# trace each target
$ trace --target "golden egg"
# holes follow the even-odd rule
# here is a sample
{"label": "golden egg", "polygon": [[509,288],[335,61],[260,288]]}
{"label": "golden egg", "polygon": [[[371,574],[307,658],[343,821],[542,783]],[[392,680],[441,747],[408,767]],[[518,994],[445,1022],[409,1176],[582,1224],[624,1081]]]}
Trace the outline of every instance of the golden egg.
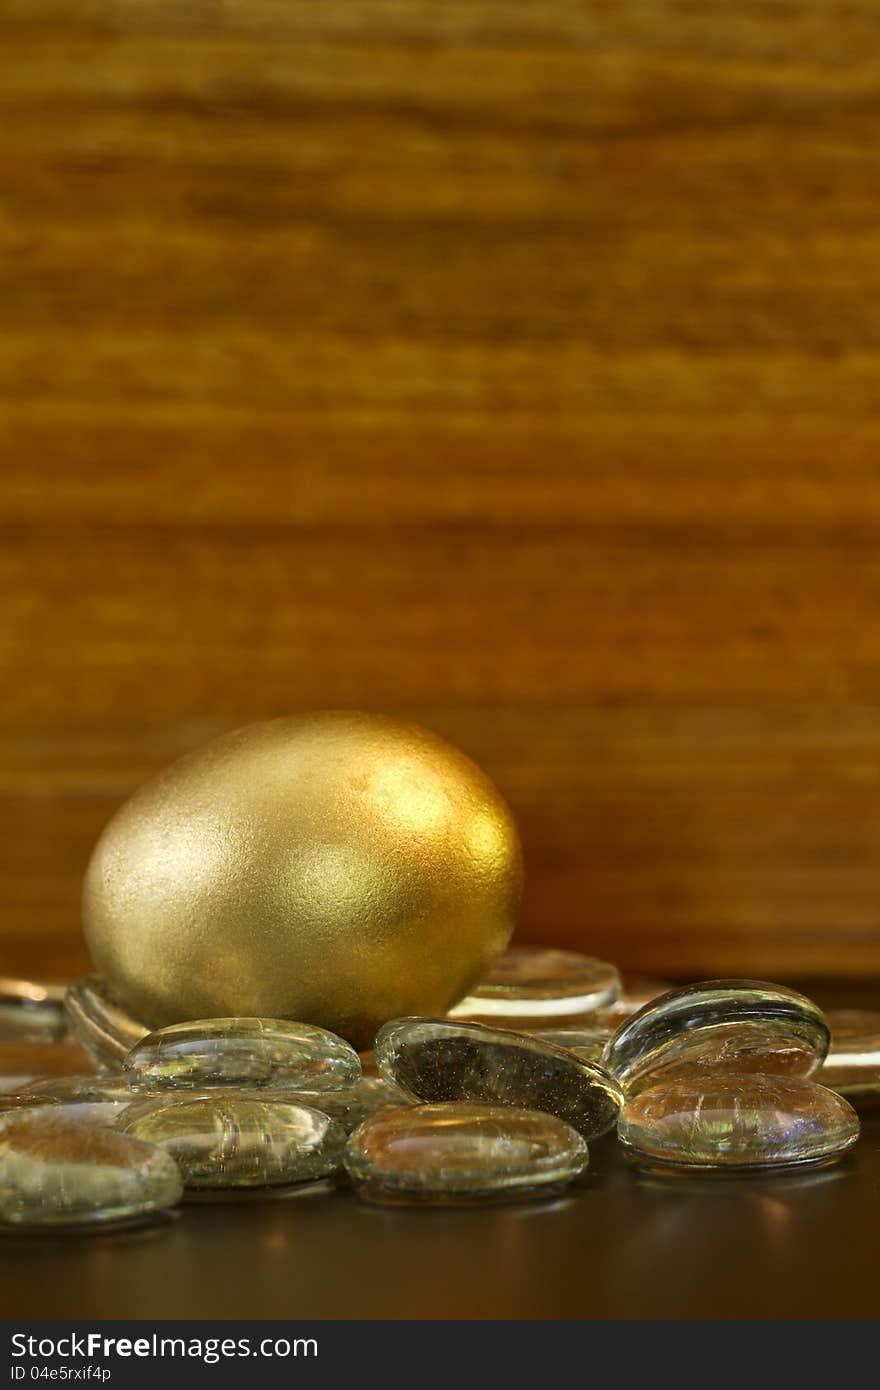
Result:
{"label": "golden egg", "polygon": [[521,852],[512,813],[492,782],[468,757],[426,729],[370,714],[331,712],[280,719],[235,730],[181,759],[133,795],[107,826],[92,855],[84,886],[84,926],[93,958],[122,1003],[151,1025],[215,1016],[269,1016],[317,1024],[368,1047],[380,1023],[406,1014],[443,1014],[477,980],[511,935],[521,887]]}

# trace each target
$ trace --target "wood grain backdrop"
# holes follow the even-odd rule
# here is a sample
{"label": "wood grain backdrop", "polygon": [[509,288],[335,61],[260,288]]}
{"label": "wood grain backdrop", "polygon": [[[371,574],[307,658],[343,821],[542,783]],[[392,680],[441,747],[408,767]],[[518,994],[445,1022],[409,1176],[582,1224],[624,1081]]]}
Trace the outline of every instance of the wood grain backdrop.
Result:
{"label": "wood grain backdrop", "polygon": [[865,975],[880,968],[880,15],[875,0],[541,0],[0,0],[0,447],[2,451],[0,669],[0,969],[79,968],[78,883],[93,840],[122,797],[173,755],[234,724],[310,706],[363,706],[415,716],[460,743],[496,776],[522,820],[529,876],[522,935],[584,946],[631,966],[680,974]]}

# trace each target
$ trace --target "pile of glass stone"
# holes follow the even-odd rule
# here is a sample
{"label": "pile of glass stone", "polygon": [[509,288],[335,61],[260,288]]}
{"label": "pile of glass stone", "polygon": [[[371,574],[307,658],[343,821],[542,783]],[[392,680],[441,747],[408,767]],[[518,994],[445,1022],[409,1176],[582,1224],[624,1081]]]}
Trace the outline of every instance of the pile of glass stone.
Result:
{"label": "pile of glass stone", "polygon": [[806,997],[782,986],[747,980],[718,980],[676,988],[651,979],[622,981],[613,966],[570,952],[515,946],[497,961],[486,980],[445,1018],[397,1018],[379,1029],[373,1052],[359,1056],[343,1039],[312,1025],[274,1019],[234,1018],[186,1022],[152,1032],[122,1009],[97,976],[63,987],[0,980],[0,1228],[90,1229],[158,1217],[183,1199],[281,1192],[329,1178],[368,1201],[435,1204],[551,1197],[581,1178],[588,1165],[588,1144],[613,1130],[631,1161],[666,1171],[754,1171],[830,1162],[843,1156],[859,1138],[859,1119],[848,1099],[880,1095],[880,1015],[849,1011],[825,1015]]}

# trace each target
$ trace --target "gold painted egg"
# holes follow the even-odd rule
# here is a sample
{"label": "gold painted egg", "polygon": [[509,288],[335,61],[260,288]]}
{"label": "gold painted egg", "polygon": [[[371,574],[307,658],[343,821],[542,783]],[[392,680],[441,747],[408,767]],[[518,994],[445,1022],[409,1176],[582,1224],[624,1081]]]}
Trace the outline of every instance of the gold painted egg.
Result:
{"label": "gold painted egg", "polygon": [[424,728],[369,714],[334,711],[275,720],[233,731],[181,759],[133,795],[111,820],[96,846],[86,875],[83,904],[85,933],[95,961],[121,1002],[152,1026],[215,1016],[278,1017],[321,1025],[366,1048],[383,1022],[409,1014],[443,1014],[477,980],[511,935],[523,877],[519,841],[511,811],[490,779],[467,756]]}

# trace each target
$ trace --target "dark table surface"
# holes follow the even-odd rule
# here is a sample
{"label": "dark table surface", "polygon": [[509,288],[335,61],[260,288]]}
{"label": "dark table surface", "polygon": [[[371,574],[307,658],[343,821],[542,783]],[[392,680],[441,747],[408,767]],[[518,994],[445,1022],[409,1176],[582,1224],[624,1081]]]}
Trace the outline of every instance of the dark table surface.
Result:
{"label": "dark table surface", "polygon": [[462,1318],[865,1318],[878,1314],[877,1244],[880,1227],[880,1116],[866,1119],[864,1135],[852,1156],[837,1166],[774,1176],[729,1179],[649,1176],[629,1168],[612,1138],[594,1145],[592,1173],[582,1189],[550,1204],[491,1208],[418,1210],[365,1206],[349,1195],[318,1188],[281,1200],[235,1205],[187,1206],[168,1224],[150,1229],[82,1238],[7,1238],[0,1253],[0,1307],[8,1318],[71,1317]]}
{"label": "dark table surface", "polygon": [[[880,1228],[880,1109],[862,1111],[863,1136],[851,1155],[835,1166],[744,1177],[661,1175],[639,1171],[623,1157],[612,1135],[592,1145],[589,1176],[568,1196],[546,1204],[447,1209],[368,1206],[327,1183],[282,1198],[184,1206],[170,1221],[150,1228],[82,1237],[5,1237],[0,1245],[0,1314],[8,1318],[532,1318],[874,1318],[880,1311],[877,1253]],[[827,1002],[877,1002],[835,993]]]}

